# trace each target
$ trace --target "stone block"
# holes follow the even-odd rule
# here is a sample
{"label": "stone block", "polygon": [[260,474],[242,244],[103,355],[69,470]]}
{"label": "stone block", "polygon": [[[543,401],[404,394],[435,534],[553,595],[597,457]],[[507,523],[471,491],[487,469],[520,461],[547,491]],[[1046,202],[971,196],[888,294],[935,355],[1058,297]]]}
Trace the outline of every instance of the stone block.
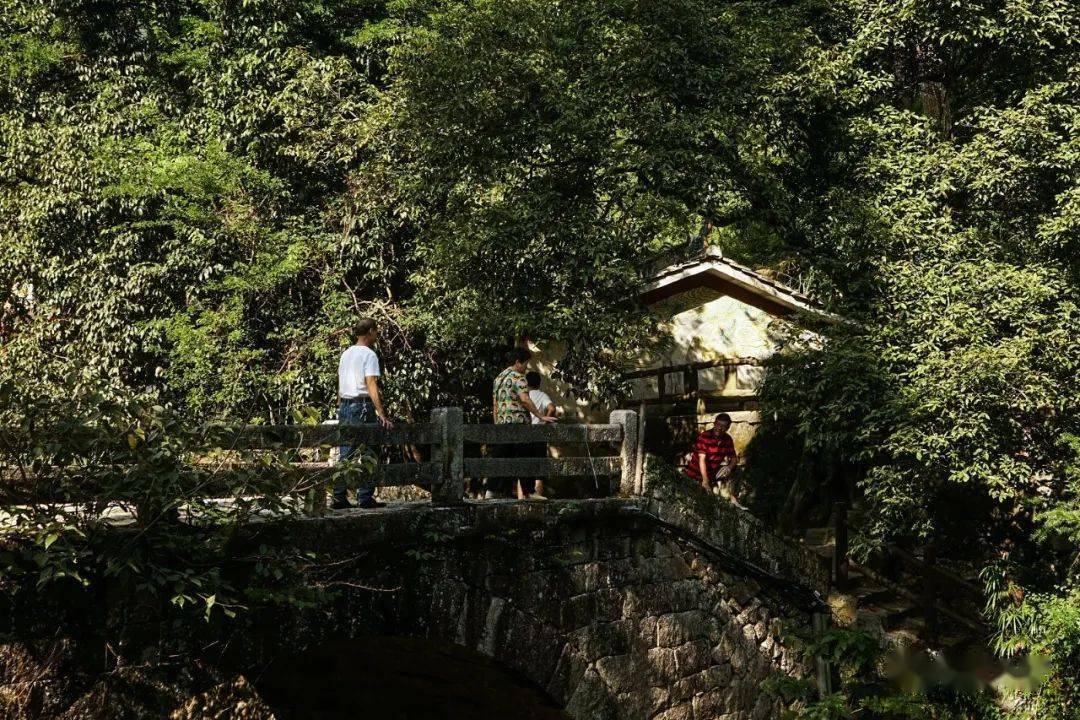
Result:
{"label": "stone block", "polygon": [[549,549],[549,558],[560,566],[567,567],[597,561],[594,551],[595,543],[570,543],[568,544],[555,546]]}
{"label": "stone block", "polygon": [[658,618],[654,616],[646,616],[637,621],[637,641],[646,649],[657,647],[657,630]]}
{"label": "stone block", "polygon": [[562,646],[560,655],[546,689],[553,698],[560,699],[568,698],[576,684],[583,675],[589,665],[588,661],[575,645],[570,642]]}
{"label": "stone block", "polygon": [[690,679],[685,678],[677,681],[669,686],[669,695],[671,703],[679,703],[686,702],[692,699],[696,691],[696,684]]}
{"label": "stone block", "polygon": [[684,677],[700,671],[712,663],[709,643],[705,640],[695,640],[679,646],[674,650],[679,674]]}
{"label": "stone block", "polygon": [[652,535],[641,534],[634,537],[632,541],[630,556],[637,559],[650,558],[656,555],[656,542]]}
{"label": "stone block", "polygon": [[672,702],[681,702],[692,698],[697,695],[710,690],[714,688],[710,674],[705,670],[684,677],[673,684],[670,688],[670,696]]}
{"label": "stone block", "polygon": [[751,598],[748,602],[744,604],[742,609],[735,617],[735,622],[741,625],[755,622],[759,619],[758,612],[760,605],[760,601],[756,598]]}
{"label": "stone block", "polygon": [[515,609],[508,617],[502,647],[498,648],[497,657],[512,667],[528,668],[539,677],[545,679],[551,676],[559,661],[562,645],[559,633],[549,626],[534,622],[524,613]]}
{"label": "stone block", "polygon": [[562,588],[560,583],[554,579],[552,573],[542,572],[530,572],[518,574],[515,582],[511,591],[512,595],[520,606],[529,607],[547,604],[554,602]]}
{"label": "stone block", "polygon": [[671,683],[679,679],[679,672],[674,649],[668,648],[654,648],[646,651],[646,671],[649,677],[655,680],[654,684],[659,685]]}
{"label": "stone block", "polygon": [[708,624],[704,613],[700,610],[691,610],[682,612],[665,614],[659,617],[657,623],[657,645],[664,647],[672,647],[707,636],[708,632]]}
{"label": "stone block", "polygon": [[632,624],[626,621],[595,623],[575,632],[574,637],[577,646],[590,661],[595,661],[602,657],[629,653],[631,644],[628,637]]}
{"label": "stone block", "polygon": [[668,708],[668,693],[665,688],[657,687],[642,688],[638,687],[633,691],[616,697],[616,701],[619,711],[619,718],[651,718]]}
{"label": "stone block", "polygon": [[740,643],[731,643],[728,649],[727,658],[736,674],[741,672],[748,667],[749,661],[748,655],[744,646]]}
{"label": "stone block", "polygon": [[709,666],[704,672],[708,678],[708,683],[709,689],[721,689],[730,685],[733,679],[733,673],[731,665],[725,662],[721,664],[719,663]]}
{"label": "stone block", "polygon": [[694,720],[692,703],[685,702],[674,706],[654,716],[651,720]]}
{"label": "stone block", "polygon": [[624,603],[624,614],[631,615],[658,615],[672,611],[674,604],[673,600],[675,591],[670,583],[643,583],[626,588],[626,597]]}
{"label": "stone block", "polygon": [[657,580],[677,581],[686,579],[693,576],[689,564],[679,555],[674,554],[670,556],[649,558],[641,561],[641,566],[648,576]]}
{"label": "stone block", "polygon": [[600,621],[615,621],[624,619],[624,594],[622,590],[615,588],[604,588],[595,592],[595,620]]}
{"label": "stone block", "polygon": [[601,563],[595,562],[589,562],[567,568],[569,584],[569,590],[574,594],[588,593],[596,590],[600,585],[600,578],[603,571]]}
{"label": "stone block", "polygon": [[627,693],[632,691],[641,684],[636,665],[630,655],[623,654],[610,656],[601,658],[595,662],[596,671],[607,686],[615,693]]}
{"label": "stone block", "polygon": [[746,606],[754,596],[746,581],[734,582],[730,589],[732,597],[739,606]]}
{"label": "stone block", "polygon": [[598,587],[622,587],[641,582],[641,571],[636,560],[630,559],[608,561],[602,564],[598,580]]}
{"label": "stone block", "polygon": [[583,593],[569,597],[563,601],[560,610],[560,626],[567,630],[571,630],[588,626],[592,623],[595,616],[595,595],[591,593]]}
{"label": "stone block", "polygon": [[731,710],[745,712],[748,716],[762,695],[760,684],[767,675],[763,673],[759,675],[752,672],[747,673],[736,678],[736,682],[729,687],[727,701]]}
{"label": "stone block", "polygon": [[597,561],[605,561],[617,559],[625,559],[631,557],[631,538],[623,537],[597,539],[593,556]]}
{"label": "stone block", "polygon": [[503,620],[503,615],[507,605],[505,598],[496,597],[491,599],[485,614],[478,644],[477,649],[490,657],[496,657],[498,648],[505,644],[500,642],[506,628],[506,624]]}
{"label": "stone block", "polygon": [[633,691],[617,695],[615,699],[619,718],[652,718],[658,713],[666,709],[668,705],[668,694],[665,688],[655,687],[643,688],[637,687]]}
{"label": "stone block", "polygon": [[734,708],[730,708],[726,706],[727,694],[720,691],[708,691],[695,696],[692,702],[694,713],[694,717],[698,720],[711,720],[715,718],[723,717],[725,712]]}
{"label": "stone block", "polygon": [[570,717],[603,720],[614,720],[618,715],[612,698],[606,686],[595,669],[589,667],[574,689],[565,707],[565,711]]}
{"label": "stone block", "polygon": [[653,555],[660,558],[669,557],[679,553],[679,548],[671,542],[666,540],[655,540],[653,547]]}
{"label": "stone block", "polygon": [[762,694],[758,698],[751,712],[750,716],[752,720],[773,720],[777,715],[777,702],[775,698]]}
{"label": "stone block", "polygon": [[670,611],[683,611],[702,607],[702,590],[700,582],[695,578],[669,583],[671,594],[671,604]]}
{"label": "stone block", "polygon": [[710,641],[714,645],[719,642],[723,634],[724,625],[712,618],[706,618],[704,637]]}

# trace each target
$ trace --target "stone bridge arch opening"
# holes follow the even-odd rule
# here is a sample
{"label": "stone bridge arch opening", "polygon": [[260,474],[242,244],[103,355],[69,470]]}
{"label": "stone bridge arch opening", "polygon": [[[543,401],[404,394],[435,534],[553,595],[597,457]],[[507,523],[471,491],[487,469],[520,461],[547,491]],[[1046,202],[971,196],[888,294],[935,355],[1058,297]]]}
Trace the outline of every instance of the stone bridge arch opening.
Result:
{"label": "stone bridge arch opening", "polygon": [[333,639],[292,655],[279,657],[252,682],[280,720],[487,720],[502,717],[529,720],[566,720],[570,718],[544,690],[515,670],[473,649],[434,639],[393,636]]}
{"label": "stone bridge arch opening", "polygon": [[[772,677],[807,678],[812,674],[793,636],[809,632],[814,604],[759,565],[742,562],[724,547],[752,551],[786,573],[797,559],[755,527],[716,517],[695,524],[681,504],[654,508],[632,500],[616,498],[582,502],[488,503],[449,508],[424,507],[274,525],[284,541],[304,548],[327,549],[345,560],[334,567],[338,590],[330,606],[274,614],[258,625],[267,631],[232,643],[235,666],[279,712],[281,719],[366,717],[423,720],[450,717],[587,718],[591,720],[710,718],[739,713],[748,720],[769,720],[796,700],[768,688]],[[724,509],[706,497],[700,512]],[[260,542],[275,542],[274,534],[263,532]]]}

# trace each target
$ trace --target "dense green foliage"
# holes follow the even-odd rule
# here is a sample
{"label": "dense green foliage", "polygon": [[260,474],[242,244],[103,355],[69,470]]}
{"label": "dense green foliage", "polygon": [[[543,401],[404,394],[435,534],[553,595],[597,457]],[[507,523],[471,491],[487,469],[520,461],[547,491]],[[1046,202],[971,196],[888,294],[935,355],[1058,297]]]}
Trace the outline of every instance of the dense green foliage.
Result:
{"label": "dense green foliage", "polygon": [[811,455],[865,468],[859,487],[870,512],[860,540],[865,551],[884,541],[937,544],[945,554],[986,565],[989,619],[999,624],[1001,649],[1039,648],[1053,655],[1060,673],[1030,710],[1041,716],[1075,717],[1080,708],[1077,692],[1079,558],[1076,541],[1076,432],[1080,414],[1080,310],[1077,289],[1080,195],[1078,10],[1067,2],[998,3],[849,2],[842,41],[825,46],[788,86],[811,101],[841,90],[841,124],[821,141],[833,143],[821,174],[835,179],[820,185],[816,229],[792,249],[799,262],[827,274],[844,311],[860,325],[835,332],[823,349],[796,353],[768,386],[770,405],[801,438]]}
{"label": "dense green foliage", "polygon": [[[801,461],[860,468],[859,491],[869,510],[861,544],[935,542],[985,566],[989,613],[1004,651],[1041,647],[1051,655],[1057,674],[1028,710],[1045,717],[1080,715],[1080,443],[1080,310],[1076,285],[1080,247],[1080,10],[1069,0],[724,2],[343,0],[94,2],[0,1],[0,378],[6,393],[0,421],[25,427],[30,407],[46,408],[34,427],[52,443],[63,437],[65,402],[73,419],[90,417],[95,392],[167,406],[181,417],[279,421],[301,408],[331,406],[334,361],[356,316],[380,318],[388,394],[396,415],[414,416],[447,401],[484,407],[483,390],[501,348],[523,335],[564,340],[570,351],[558,370],[580,393],[616,393],[620,352],[651,337],[651,321],[634,302],[634,289],[656,255],[707,239],[739,258],[797,274],[820,298],[855,322],[833,330],[821,348],[797,345],[767,383],[767,401]],[[41,551],[62,566],[67,537]],[[56,529],[35,526],[43,545]]]}
{"label": "dense green foliage", "polygon": [[798,636],[789,632],[785,637],[786,642],[801,649],[808,663],[823,658],[835,671],[833,692],[820,697],[812,680],[785,677],[770,679],[765,686],[767,690],[790,699],[802,699],[802,707],[784,714],[783,720],[842,720],[853,717],[869,717],[891,720],[1003,720],[1009,714],[995,706],[992,697],[981,691],[974,676],[964,677],[948,669],[939,658],[933,658],[920,651],[915,653],[896,648],[884,649],[877,638],[865,631],[847,628],[831,628],[814,638]]}

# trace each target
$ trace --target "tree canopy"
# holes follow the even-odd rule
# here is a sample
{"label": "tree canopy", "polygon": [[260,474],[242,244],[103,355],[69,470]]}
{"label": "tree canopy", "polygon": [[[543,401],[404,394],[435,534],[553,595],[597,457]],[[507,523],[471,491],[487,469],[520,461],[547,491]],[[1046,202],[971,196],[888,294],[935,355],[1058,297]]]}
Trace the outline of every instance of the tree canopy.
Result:
{"label": "tree canopy", "polygon": [[562,339],[570,351],[557,370],[580,393],[617,397],[621,357],[657,331],[634,291],[656,258],[707,242],[739,259],[796,275],[831,308],[851,319],[813,348],[793,343],[765,383],[767,413],[804,455],[854,468],[870,515],[859,539],[865,549],[887,541],[946,544],[986,567],[987,609],[1004,652],[1033,647],[1050,652],[1057,674],[1024,711],[1047,717],[1080,714],[1080,382],[1080,263],[1080,7],[1068,0],[821,0],[519,1],[393,0],[162,0],[140,3],[0,1],[0,390],[0,421],[22,426],[34,407],[56,428],[108,397],[165,406],[185,417],[277,422],[306,407],[330,408],[334,363],[359,315],[380,319],[390,403],[404,417],[450,402],[480,407],[498,353],[521,336]]}

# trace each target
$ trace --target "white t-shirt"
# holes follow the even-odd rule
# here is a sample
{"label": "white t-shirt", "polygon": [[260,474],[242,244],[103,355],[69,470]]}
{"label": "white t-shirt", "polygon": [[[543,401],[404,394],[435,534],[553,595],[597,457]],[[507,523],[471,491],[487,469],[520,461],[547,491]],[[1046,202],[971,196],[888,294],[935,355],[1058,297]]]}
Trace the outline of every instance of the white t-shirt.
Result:
{"label": "white t-shirt", "polygon": [[343,352],[339,364],[339,382],[338,393],[340,398],[369,397],[366,385],[366,378],[372,376],[376,377],[380,376],[380,367],[377,355],[369,347],[361,345],[352,345]]}
{"label": "white t-shirt", "polygon": [[[529,390],[529,397],[539,412],[543,415],[547,407],[553,404],[551,399],[544,391],[538,390]],[[540,424],[541,420],[534,415],[530,417],[532,424]]]}

